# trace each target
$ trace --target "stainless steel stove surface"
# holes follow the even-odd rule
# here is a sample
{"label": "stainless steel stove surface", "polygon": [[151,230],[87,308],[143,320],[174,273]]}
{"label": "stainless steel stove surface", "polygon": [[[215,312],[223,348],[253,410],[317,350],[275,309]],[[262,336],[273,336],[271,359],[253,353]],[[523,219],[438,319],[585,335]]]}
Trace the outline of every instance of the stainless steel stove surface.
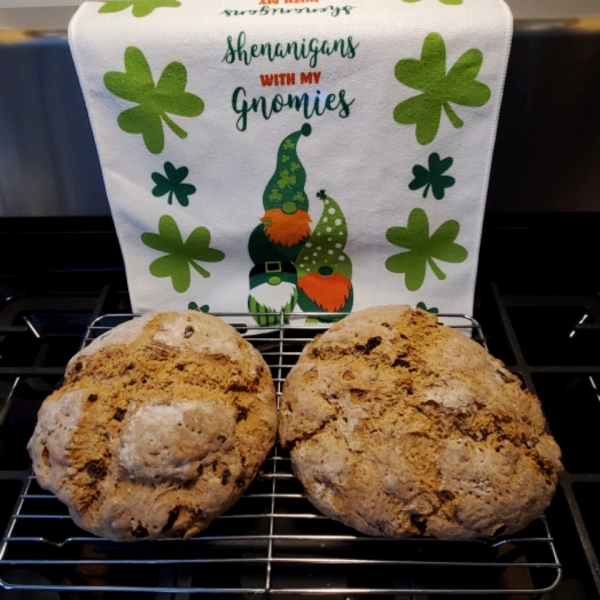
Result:
{"label": "stainless steel stove surface", "polygon": [[[600,425],[600,331],[600,279],[592,261],[600,218],[592,215],[489,216],[484,232],[474,316],[481,325],[473,334],[539,394],[552,431],[562,449],[566,471],[547,515],[516,535],[493,541],[444,542],[430,539],[389,540],[368,538],[319,515],[306,500],[291,472],[288,456],[278,448],[244,498],[205,532],[191,540],[168,540],[156,543],[116,544],[96,538],[74,526],[62,504],[38,487],[31,475],[26,447],[40,403],[60,382],[66,362],[85,340],[129,317],[131,309],[118,245],[110,219],[28,219],[0,220],[0,405],[0,527],[5,531],[0,550],[0,599],[197,598],[210,594],[232,597],[260,594],[298,596],[307,594],[345,598],[378,594],[398,599],[438,597],[535,597],[547,599],[600,599],[600,521],[597,516],[600,499],[600,455],[596,433]],[[310,333],[303,329],[253,336],[252,341],[263,352],[279,385]],[[473,326],[469,320],[458,319],[456,325]]]}

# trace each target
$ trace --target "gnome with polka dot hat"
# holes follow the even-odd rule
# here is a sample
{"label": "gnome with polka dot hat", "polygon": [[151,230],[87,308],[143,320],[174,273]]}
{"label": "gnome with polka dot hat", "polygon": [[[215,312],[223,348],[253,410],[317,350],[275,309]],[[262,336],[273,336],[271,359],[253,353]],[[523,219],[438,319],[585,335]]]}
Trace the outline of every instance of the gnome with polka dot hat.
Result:
{"label": "gnome with polka dot hat", "polygon": [[[341,209],[335,200],[321,190],[317,195],[323,202],[323,212],[316,227],[304,245],[296,260],[298,279],[298,305],[306,312],[350,312],[353,304],[352,265],[350,258],[344,251],[347,239],[347,229],[346,220]],[[328,317],[318,317],[317,320],[327,321],[332,319]]]}

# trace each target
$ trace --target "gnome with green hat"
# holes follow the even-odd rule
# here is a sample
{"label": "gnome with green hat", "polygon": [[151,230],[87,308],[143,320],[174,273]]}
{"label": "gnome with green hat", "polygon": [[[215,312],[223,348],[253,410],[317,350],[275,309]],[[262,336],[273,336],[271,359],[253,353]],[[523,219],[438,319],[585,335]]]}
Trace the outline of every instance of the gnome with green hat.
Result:
{"label": "gnome with green hat", "polygon": [[[323,202],[323,212],[316,227],[304,245],[296,261],[298,293],[298,305],[306,312],[350,312],[353,304],[352,265],[350,258],[344,251],[347,240],[347,227],[346,220],[340,207],[336,201],[321,190],[317,195]],[[325,318],[319,320],[331,320]]]}
{"label": "gnome with green hat", "polygon": [[264,191],[263,198],[264,215],[261,219],[261,224],[254,229],[249,239],[248,250],[254,265],[249,276],[250,293],[248,299],[248,308],[260,326],[274,326],[280,324],[280,312],[293,312],[297,301],[297,274],[294,262],[300,250],[310,234],[310,218],[308,212],[308,198],[304,190],[306,179],[306,172],[297,155],[297,143],[301,137],[310,135],[312,127],[308,124],[304,124],[301,129],[287,136],[281,143],[278,150],[276,168]]}
{"label": "gnome with green hat", "polygon": [[260,224],[252,232],[249,242],[249,254],[255,264],[276,260],[282,260],[293,263],[304,243],[310,234],[310,218],[308,213],[309,203],[304,188],[306,181],[306,172],[297,155],[297,143],[302,136],[309,136],[312,128],[307,122],[301,129],[287,136],[279,146],[275,171],[268,183],[263,194],[263,206],[265,211]]}

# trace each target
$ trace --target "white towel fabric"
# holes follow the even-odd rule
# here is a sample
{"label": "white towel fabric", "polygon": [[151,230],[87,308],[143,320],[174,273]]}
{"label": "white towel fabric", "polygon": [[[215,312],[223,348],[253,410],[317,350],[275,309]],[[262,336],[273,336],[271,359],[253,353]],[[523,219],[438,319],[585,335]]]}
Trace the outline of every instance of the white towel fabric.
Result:
{"label": "white towel fabric", "polygon": [[134,311],[201,307],[212,312],[258,312],[261,326],[273,324],[279,311],[311,312],[358,310],[375,304],[404,303],[449,313],[471,313],[484,208],[494,141],[512,32],[512,18],[503,0],[294,0],[122,0],[109,2],[85,1],[72,20],[68,36],[91,119],[111,208],[123,252]]}

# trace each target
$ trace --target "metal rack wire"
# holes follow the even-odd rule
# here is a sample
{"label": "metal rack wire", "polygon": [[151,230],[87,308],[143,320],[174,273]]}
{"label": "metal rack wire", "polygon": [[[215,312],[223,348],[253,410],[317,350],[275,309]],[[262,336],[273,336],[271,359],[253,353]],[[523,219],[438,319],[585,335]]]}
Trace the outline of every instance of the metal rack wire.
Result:
{"label": "metal rack wire", "polygon": [[[428,538],[390,539],[367,537],[319,514],[303,496],[301,486],[292,473],[289,455],[277,446],[265,463],[262,472],[240,501],[226,514],[215,520],[205,532],[189,540],[172,539],[131,544],[114,543],[88,534],[75,526],[63,505],[53,495],[41,489],[32,475],[27,479],[0,547],[0,586],[7,589],[85,592],[130,592],[162,594],[195,593],[199,594],[362,595],[473,595],[544,594],[557,587],[562,569],[545,518],[538,519],[518,535],[495,540],[442,541]],[[260,350],[272,371],[279,396],[285,377],[306,343],[326,326],[305,325],[306,315],[281,315],[281,325],[264,330],[248,328],[249,314],[220,314]],[[467,333],[485,346],[485,339],[479,323],[465,315],[440,315],[446,323]],[[92,323],[83,342],[84,346],[106,331],[135,315],[104,315]],[[16,583],[14,571],[29,570],[38,574],[34,583]]]}

